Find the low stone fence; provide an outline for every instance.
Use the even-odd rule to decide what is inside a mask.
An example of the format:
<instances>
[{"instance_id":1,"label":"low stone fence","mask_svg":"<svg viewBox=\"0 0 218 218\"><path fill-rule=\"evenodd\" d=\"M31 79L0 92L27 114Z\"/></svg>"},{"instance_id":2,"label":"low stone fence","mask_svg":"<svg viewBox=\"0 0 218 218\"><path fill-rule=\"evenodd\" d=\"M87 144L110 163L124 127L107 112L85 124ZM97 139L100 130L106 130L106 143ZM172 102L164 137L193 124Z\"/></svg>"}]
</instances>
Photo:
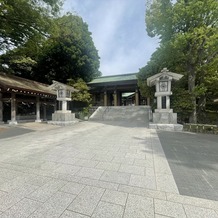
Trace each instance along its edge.
<instances>
[{"instance_id":1,"label":"low stone fence","mask_svg":"<svg viewBox=\"0 0 218 218\"><path fill-rule=\"evenodd\" d=\"M183 130L186 131L200 133L216 134L218 134L218 127L217 125L201 124L193 124L187 123L183 125Z\"/></svg>"}]
</instances>

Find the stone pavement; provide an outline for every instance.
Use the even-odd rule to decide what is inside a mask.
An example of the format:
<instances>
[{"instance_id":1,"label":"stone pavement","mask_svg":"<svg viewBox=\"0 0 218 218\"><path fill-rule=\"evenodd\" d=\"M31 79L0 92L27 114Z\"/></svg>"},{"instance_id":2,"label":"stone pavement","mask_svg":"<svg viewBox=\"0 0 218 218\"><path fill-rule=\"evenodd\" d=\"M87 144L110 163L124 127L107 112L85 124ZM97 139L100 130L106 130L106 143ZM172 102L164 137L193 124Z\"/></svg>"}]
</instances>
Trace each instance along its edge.
<instances>
[{"instance_id":1,"label":"stone pavement","mask_svg":"<svg viewBox=\"0 0 218 218\"><path fill-rule=\"evenodd\" d=\"M121 123L105 123L84 122L71 126L32 132L15 137L0 139L0 217L41 218L71 218L133 218L154 217L158 218L171 217L218 217L218 202L180 195L176 184L158 137L156 130L150 130L142 126L137 126L132 123L125 124Z\"/></svg>"},{"instance_id":2,"label":"stone pavement","mask_svg":"<svg viewBox=\"0 0 218 218\"><path fill-rule=\"evenodd\" d=\"M171 169L180 193L181 194L196 197L204 198L218 201L218 135L197 134L193 133L181 132L174 132L158 131L158 135Z\"/></svg>"}]
</instances>

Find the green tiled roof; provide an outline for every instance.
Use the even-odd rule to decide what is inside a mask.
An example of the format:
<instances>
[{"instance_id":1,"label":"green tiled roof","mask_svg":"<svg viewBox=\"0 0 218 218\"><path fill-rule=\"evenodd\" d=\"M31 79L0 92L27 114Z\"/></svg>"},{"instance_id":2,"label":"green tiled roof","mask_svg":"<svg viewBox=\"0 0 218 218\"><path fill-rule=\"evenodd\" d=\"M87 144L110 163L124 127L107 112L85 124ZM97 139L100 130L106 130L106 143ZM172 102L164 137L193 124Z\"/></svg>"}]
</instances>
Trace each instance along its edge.
<instances>
[{"instance_id":1,"label":"green tiled roof","mask_svg":"<svg viewBox=\"0 0 218 218\"><path fill-rule=\"evenodd\" d=\"M130 74L124 74L120 75L106 76L100 77L95 79L88 83L89 84L104 83L113 82L126 81L133 80L137 80L137 73L134 73Z\"/></svg>"}]
</instances>

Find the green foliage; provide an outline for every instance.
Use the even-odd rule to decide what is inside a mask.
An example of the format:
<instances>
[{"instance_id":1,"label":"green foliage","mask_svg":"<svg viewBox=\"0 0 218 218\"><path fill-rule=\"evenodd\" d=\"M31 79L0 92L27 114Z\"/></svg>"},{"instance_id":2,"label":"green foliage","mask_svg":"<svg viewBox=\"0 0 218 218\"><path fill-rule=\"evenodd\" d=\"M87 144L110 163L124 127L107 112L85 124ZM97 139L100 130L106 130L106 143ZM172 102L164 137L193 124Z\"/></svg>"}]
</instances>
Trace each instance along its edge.
<instances>
[{"instance_id":1,"label":"green foliage","mask_svg":"<svg viewBox=\"0 0 218 218\"><path fill-rule=\"evenodd\" d=\"M212 98L213 95L218 95L217 89L218 83L217 84L218 73L217 69L218 63L218 0L210 0L206 1L202 0L177 0L174 4L169 0L156 0L151 3L147 9L146 14L146 24L148 34L152 37L156 36L160 38L160 46L153 55L145 68L152 75L160 71L163 67L167 67L171 71L186 75L182 81L184 83L179 90L183 99L174 102L174 108L178 111L182 108L190 114L190 121L195 123L197 120L197 113L199 117L205 110L207 101ZM173 96L177 96L175 92ZM186 103L185 99L189 99Z\"/></svg>"},{"instance_id":2,"label":"green foliage","mask_svg":"<svg viewBox=\"0 0 218 218\"><path fill-rule=\"evenodd\" d=\"M55 20L55 28L51 30L51 36L44 45L36 68L34 77L38 79L36 80L50 82L53 80L57 80L65 83L67 79L71 78L75 79L79 77L85 80L85 81L89 81L96 77L100 76L99 67L100 65L98 53L96 49L92 40L91 34L88 30L87 24L83 22L82 18L71 14L67 14L62 17Z\"/></svg>"},{"instance_id":3,"label":"green foliage","mask_svg":"<svg viewBox=\"0 0 218 218\"><path fill-rule=\"evenodd\" d=\"M92 99L91 98L91 94L89 93L89 89L85 81L80 78L76 80L70 79L68 80L68 84L72 86L76 89L80 91L78 92L73 92L71 97L72 97L73 102L74 101L83 102L87 104L87 106L89 106Z\"/></svg>"},{"instance_id":4,"label":"green foliage","mask_svg":"<svg viewBox=\"0 0 218 218\"><path fill-rule=\"evenodd\" d=\"M61 4L61 0L15 0L0 0L0 50L4 51L22 45L26 42L33 37L37 35L43 36L47 36L47 30L50 25L50 17L58 12L60 8Z\"/></svg>"},{"instance_id":5,"label":"green foliage","mask_svg":"<svg viewBox=\"0 0 218 218\"><path fill-rule=\"evenodd\" d=\"M46 83L50 83L55 80L66 83L69 78L75 79L80 78L84 79L85 81L89 81L100 75L99 68L100 63L98 53L92 40L91 34L88 30L87 24L83 22L82 18L68 13L62 17L58 18L54 18L50 21L52 25L48 28L49 37L41 37L40 35L36 35L28 40L22 45L0 56L0 70L10 72L16 75ZM30 61L25 63L25 66L17 63L27 58Z\"/></svg>"}]
</instances>

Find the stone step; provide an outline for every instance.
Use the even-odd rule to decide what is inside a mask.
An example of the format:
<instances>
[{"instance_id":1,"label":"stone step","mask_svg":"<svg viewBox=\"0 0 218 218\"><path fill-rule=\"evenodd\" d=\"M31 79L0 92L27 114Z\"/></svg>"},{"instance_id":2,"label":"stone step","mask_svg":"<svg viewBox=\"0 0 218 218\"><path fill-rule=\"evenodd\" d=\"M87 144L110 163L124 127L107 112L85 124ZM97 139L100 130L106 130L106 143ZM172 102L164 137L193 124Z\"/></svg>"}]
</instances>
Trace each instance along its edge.
<instances>
[{"instance_id":1,"label":"stone step","mask_svg":"<svg viewBox=\"0 0 218 218\"><path fill-rule=\"evenodd\" d=\"M120 121L142 121L148 123L149 123L150 106L112 106L110 107L100 107L94 112L90 118L90 120L97 120Z\"/></svg>"}]
</instances>

